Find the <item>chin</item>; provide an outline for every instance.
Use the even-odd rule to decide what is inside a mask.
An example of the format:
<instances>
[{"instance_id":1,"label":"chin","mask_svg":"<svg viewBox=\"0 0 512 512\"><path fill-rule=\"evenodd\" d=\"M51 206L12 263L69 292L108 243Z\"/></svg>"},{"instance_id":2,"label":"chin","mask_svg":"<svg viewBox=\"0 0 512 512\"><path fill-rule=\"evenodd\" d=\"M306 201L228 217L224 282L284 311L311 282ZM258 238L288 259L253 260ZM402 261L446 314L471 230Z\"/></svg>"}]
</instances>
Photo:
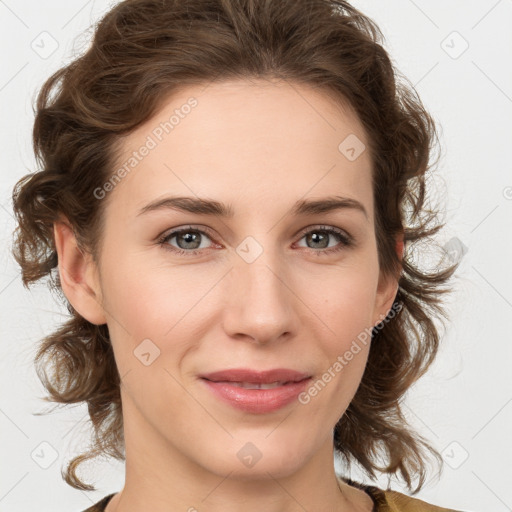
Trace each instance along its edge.
<instances>
[{"instance_id":1,"label":"chin","mask_svg":"<svg viewBox=\"0 0 512 512\"><path fill-rule=\"evenodd\" d=\"M292 475L304 465L308 457L303 443L283 445L283 439L270 440L265 438L269 433L267 432L256 439L256 436L243 436L248 440L242 443L239 436L228 446L219 446L220 450L212 453L204 465L206 469L223 477L230 474L230 479L242 481L263 480L285 478ZM255 441L250 441L251 437Z\"/></svg>"}]
</instances>

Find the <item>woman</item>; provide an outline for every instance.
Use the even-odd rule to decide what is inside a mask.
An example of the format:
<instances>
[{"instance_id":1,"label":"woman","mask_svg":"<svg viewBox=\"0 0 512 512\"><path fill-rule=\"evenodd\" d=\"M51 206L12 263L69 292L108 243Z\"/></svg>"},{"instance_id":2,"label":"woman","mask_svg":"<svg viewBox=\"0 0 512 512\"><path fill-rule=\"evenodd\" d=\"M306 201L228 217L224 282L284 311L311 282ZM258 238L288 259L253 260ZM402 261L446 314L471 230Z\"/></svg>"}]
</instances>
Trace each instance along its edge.
<instances>
[{"instance_id":1,"label":"woman","mask_svg":"<svg viewBox=\"0 0 512 512\"><path fill-rule=\"evenodd\" d=\"M401 477L413 494L425 483L427 455L442 461L436 450L406 424L399 400L435 359L440 337L434 319L444 314L440 299L457 265L425 273L414 262L415 250L442 227L427 205L426 183L436 129L413 89L399 82L374 23L346 2L329 0L179 0L124 0L102 18L89 51L48 79L38 97L33 143L42 170L19 181L13 195L18 224L14 253L22 269L25 286L49 274L68 302L71 319L43 340L35 362L51 399L63 403L87 402L95 435L92 450L70 461L64 479L76 489L95 489L75 474L80 463L104 453L126 461L126 485L87 510L114 512L187 510L230 511L448 511L401 493L359 483L349 478L350 463L356 463L373 479L380 473ZM332 452L346 463L347 476L335 474Z\"/></svg>"}]
</instances>

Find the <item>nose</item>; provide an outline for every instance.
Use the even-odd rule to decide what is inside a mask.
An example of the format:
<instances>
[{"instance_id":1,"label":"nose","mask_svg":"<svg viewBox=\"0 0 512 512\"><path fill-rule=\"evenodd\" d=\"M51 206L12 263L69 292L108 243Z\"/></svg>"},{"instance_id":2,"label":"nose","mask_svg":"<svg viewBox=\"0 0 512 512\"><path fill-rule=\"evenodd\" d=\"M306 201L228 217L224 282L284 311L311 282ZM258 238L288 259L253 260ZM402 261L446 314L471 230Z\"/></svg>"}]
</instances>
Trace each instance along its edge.
<instances>
[{"instance_id":1,"label":"nose","mask_svg":"<svg viewBox=\"0 0 512 512\"><path fill-rule=\"evenodd\" d=\"M287 339L295 335L298 331L298 318L297 305L301 303L294 294L291 273L284 262L268 250L264 250L255 261L249 262L242 257L236 256L233 269L229 272L225 290L228 295L223 314L225 333L234 339L250 341L261 345L265 345Z\"/></svg>"}]
</instances>

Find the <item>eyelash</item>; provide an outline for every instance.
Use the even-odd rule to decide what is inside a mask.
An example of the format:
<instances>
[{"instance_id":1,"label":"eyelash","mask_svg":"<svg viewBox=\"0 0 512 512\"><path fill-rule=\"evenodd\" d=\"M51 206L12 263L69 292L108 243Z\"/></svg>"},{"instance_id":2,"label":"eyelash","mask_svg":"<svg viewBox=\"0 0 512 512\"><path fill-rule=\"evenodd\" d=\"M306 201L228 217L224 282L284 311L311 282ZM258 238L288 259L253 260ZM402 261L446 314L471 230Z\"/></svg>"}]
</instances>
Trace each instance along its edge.
<instances>
[{"instance_id":1,"label":"eyelash","mask_svg":"<svg viewBox=\"0 0 512 512\"><path fill-rule=\"evenodd\" d=\"M301 232L301 236L299 240L310 233L317 232L325 232L337 236L341 243L337 246L325 249L321 249L317 250L313 249L308 249L318 256L335 253L354 245L354 241L352 237L343 231L333 227L327 226L318 226L311 229ZM208 230L195 228L194 226L187 226L187 227L175 230L168 233L159 238L158 243L164 250L168 250L178 255L183 255L192 256L197 254L205 249L201 249L186 250L175 248L167 242L179 234L186 232L196 232L204 235L213 240L212 236Z\"/></svg>"}]
</instances>

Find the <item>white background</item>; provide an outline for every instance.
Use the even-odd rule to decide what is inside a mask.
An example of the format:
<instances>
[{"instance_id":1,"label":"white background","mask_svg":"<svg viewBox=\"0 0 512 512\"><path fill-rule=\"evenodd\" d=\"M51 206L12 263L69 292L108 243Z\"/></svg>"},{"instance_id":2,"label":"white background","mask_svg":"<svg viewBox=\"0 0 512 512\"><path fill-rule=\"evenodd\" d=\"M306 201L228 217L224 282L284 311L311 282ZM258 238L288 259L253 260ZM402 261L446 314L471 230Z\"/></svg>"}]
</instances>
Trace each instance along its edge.
<instances>
[{"instance_id":1,"label":"white background","mask_svg":"<svg viewBox=\"0 0 512 512\"><path fill-rule=\"evenodd\" d=\"M405 410L412 423L443 453L447 463L439 481L434 479L416 496L435 504L473 512L503 512L511 510L512 410L512 340L510 325L512 314L512 88L512 0L447 1L437 0L391 0L383 1L357 0L353 4L375 20L387 38L385 44L399 70L414 84L424 103L440 126L443 151L435 184L447 208L445 231L438 237L441 245L455 238L468 249L462 260L450 309L451 319L446 330L438 360L427 375L409 392ZM0 246L0 309L2 313L2 337L0 345L0 461L0 511L18 512L31 510L79 512L108 493L120 490L123 483L123 464L105 460L91 465L80 474L99 487L95 492L81 492L66 485L59 474L62 466L88 443L87 412L84 406L69 407L41 417L33 414L45 410L44 391L31 365L37 342L65 317L66 309L55 301L43 283L28 291L22 285L19 270L10 254L13 226L11 191L16 180L36 168L31 150L32 104L35 94L49 74L69 61L87 39L86 29L110 6L106 0L75 1L47 0L43 2L0 0L0 46L2 54L0 73L0 148L2 171L0 175L0 218L2 242ZM54 449L59 458L45 470L31 456L34 450L49 461ZM52 44L59 45L50 56L40 54L52 49ZM393 488L403 490L397 482L392 481Z\"/></svg>"}]
</instances>

